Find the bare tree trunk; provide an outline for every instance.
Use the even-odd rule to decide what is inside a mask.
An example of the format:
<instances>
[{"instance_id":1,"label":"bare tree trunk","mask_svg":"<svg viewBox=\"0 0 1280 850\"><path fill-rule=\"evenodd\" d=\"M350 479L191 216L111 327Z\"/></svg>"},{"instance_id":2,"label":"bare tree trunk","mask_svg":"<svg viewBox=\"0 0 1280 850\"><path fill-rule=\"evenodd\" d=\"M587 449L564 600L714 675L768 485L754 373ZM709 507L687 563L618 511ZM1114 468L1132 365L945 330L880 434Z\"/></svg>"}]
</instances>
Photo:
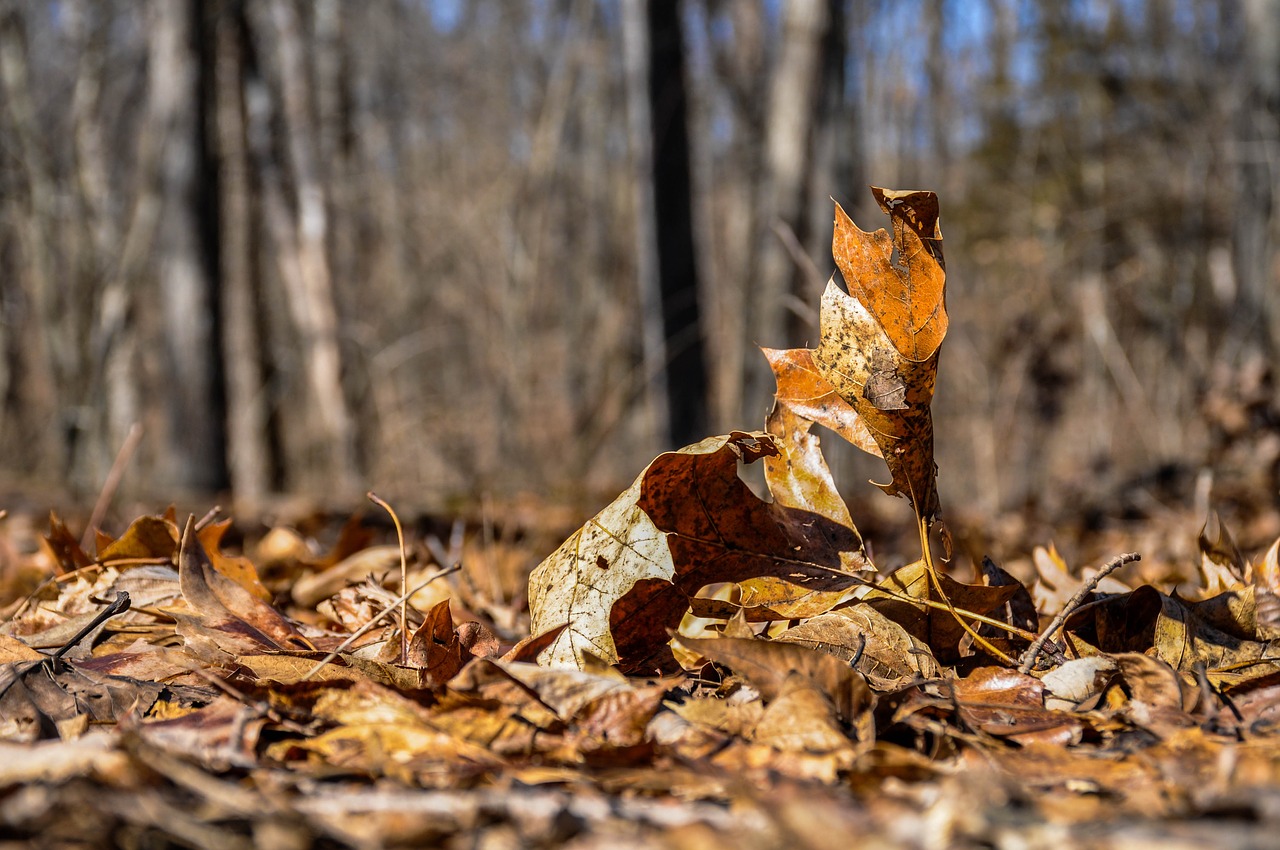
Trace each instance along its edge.
<instances>
[{"instance_id":1,"label":"bare tree trunk","mask_svg":"<svg viewBox=\"0 0 1280 850\"><path fill-rule=\"evenodd\" d=\"M786 337L788 300L794 291L798 271L784 240L793 239L803 215L814 119L820 80L823 35L828 25L826 0L787 0L783 12L783 35L770 90L766 123L765 177L761 182L757 202L759 228L755 236L759 253L748 308L751 312L748 330L755 345L786 347L794 341ZM745 405L758 408L762 416L773 393L773 377L764 358L747 356Z\"/></svg>"},{"instance_id":2,"label":"bare tree trunk","mask_svg":"<svg viewBox=\"0 0 1280 850\"><path fill-rule=\"evenodd\" d=\"M703 176L698 190L709 199L703 228L708 244L705 274L711 285L707 290L707 321L710 358L713 419L717 432L744 424L744 378L748 361L759 357L749 331L749 303L753 298L757 214L755 202L763 169L763 133L765 106L759 93L767 88L767 12L761 3L708 0L702 40L710 46L713 73L695 77L699 118L698 173ZM724 150L713 150L714 100L725 97L737 130ZM727 25L734 38L717 41L714 31Z\"/></svg>"},{"instance_id":3,"label":"bare tree trunk","mask_svg":"<svg viewBox=\"0 0 1280 850\"><path fill-rule=\"evenodd\" d=\"M212 21L214 142L217 150L221 312L221 350L224 363L228 470L231 487L237 500L253 505L263 498L271 487L271 454L268 439L268 408L262 368L263 348L251 256L251 229L253 225L242 96L244 59L241 38L243 22L238 2L219 2Z\"/></svg>"},{"instance_id":4,"label":"bare tree trunk","mask_svg":"<svg viewBox=\"0 0 1280 850\"><path fill-rule=\"evenodd\" d=\"M794 335L816 340L818 329L816 305L819 301L829 273L833 224L831 197L862 193L865 187L851 183L850 175L860 173L861 166L857 140L858 109L846 99L846 65L849 48L846 0L826 0L828 19L821 41L821 67L817 83L818 93L805 194L801 208L803 215L797 227L797 236L806 251L805 264L801 271L807 288L796 291L800 304L812 309L803 322L793 323Z\"/></svg>"},{"instance_id":5,"label":"bare tree trunk","mask_svg":"<svg viewBox=\"0 0 1280 850\"><path fill-rule=\"evenodd\" d=\"M659 278L667 363L666 387L670 438L678 446L703 438L707 423L707 378L700 312L697 261L693 237L693 206L687 109L688 91L685 75L685 48L679 0L652 0L649 5L649 82L653 147L653 179Z\"/></svg>"},{"instance_id":6,"label":"bare tree trunk","mask_svg":"<svg viewBox=\"0 0 1280 850\"><path fill-rule=\"evenodd\" d=\"M929 91L927 120L930 140L927 171L936 178L927 182L945 198L958 196L958 176L952 167L952 147L950 139L954 129L952 102L948 85L947 56L944 39L947 29L946 4L940 1L924 3L928 39L925 65Z\"/></svg>"},{"instance_id":7,"label":"bare tree trunk","mask_svg":"<svg viewBox=\"0 0 1280 850\"><path fill-rule=\"evenodd\" d=\"M268 218L280 246L281 278L285 286L288 303L301 340L302 356L318 429L316 449L322 452L330 483L339 493L353 490L357 479L354 449L354 428L342 385L342 368L334 293L326 247L328 217L316 153L315 124L312 120L310 88L298 17L291 0L274 0L270 7L271 34L278 58L288 151L294 187L293 210L287 210L281 197L275 202L267 198Z\"/></svg>"},{"instance_id":8,"label":"bare tree trunk","mask_svg":"<svg viewBox=\"0 0 1280 850\"><path fill-rule=\"evenodd\" d=\"M657 251L650 107L648 90L649 66L649 35L646 14L646 0L623 0L622 33L626 82L628 141L632 166L635 224L636 280L641 308L641 336L646 403L645 408L664 432L669 429L661 296L657 276ZM666 444L671 440L670 433L659 436L660 443Z\"/></svg>"},{"instance_id":9,"label":"bare tree trunk","mask_svg":"<svg viewBox=\"0 0 1280 850\"><path fill-rule=\"evenodd\" d=\"M168 387L166 395L168 446L163 463L170 469L167 478L177 486L206 493L226 486L223 446L220 361L215 333L217 307L212 290L210 269L202 238L203 150L198 114L202 99L195 51L196 3L159 0L153 5L152 40L148 69L149 87L157 104L164 143L159 160L163 211L157 235L159 254L159 296L163 311Z\"/></svg>"},{"instance_id":10,"label":"bare tree trunk","mask_svg":"<svg viewBox=\"0 0 1280 850\"><path fill-rule=\"evenodd\" d=\"M1235 259L1237 290L1231 338L1261 343L1265 352L1280 349L1280 296L1274 270L1276 189L1280 174L1280 5L1268 0L1245 0L1246 89L1240 117L1239 144L1239 194L1235 207Z\"/></svg>"},{"instance_id":11,"label":"bare tree trunk","mask_svg":"<svg viewBox=\"0 0 1280 850\"><path fill-rule=\"evenodd\" d=\"M7 304L21 304L25 321L19 322L17 339L7 344L16 348L15 368L9 397L25 414L11 418L28 427L10 428L11 417L5 416L3 429L6 442L32 447L26 455L32 461L28 471L37 470L63 449L63 473L72 465L69 446L57 446L59 418L66 404L65 390L75 365L68 339L60 338L59 301L51 265L49 229L53 219L55 189L37 127L28 62L26 36L21 12L11 0L0 3L0 74L5 112L13 132L24 198L18 208L17 242L19 249L18 274L0 284Z\"/></svg>"}]
</instances>

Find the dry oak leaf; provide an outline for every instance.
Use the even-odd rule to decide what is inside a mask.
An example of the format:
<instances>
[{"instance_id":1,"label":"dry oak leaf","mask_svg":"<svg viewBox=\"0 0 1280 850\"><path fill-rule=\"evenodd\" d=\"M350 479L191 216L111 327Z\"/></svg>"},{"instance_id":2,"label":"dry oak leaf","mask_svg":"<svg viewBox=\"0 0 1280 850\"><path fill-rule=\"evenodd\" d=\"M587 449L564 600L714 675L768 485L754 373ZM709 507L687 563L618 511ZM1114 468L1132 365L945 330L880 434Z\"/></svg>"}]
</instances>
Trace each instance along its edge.
<instances>
[{"instance_id":1,"label":"dry oak leaf","mask_svg":"<svg viewBox=\"0 0 1280 850\"><path fill-rule=\"evenodd\" d=\"M320 692L312 711L314 717L334 724L333 728L307 740L279 742L268 748L268 756L283 761L293 761L302 752L317 770L335 768L375 776L389 776L410 783L426 783L433 779L448 779L452 772L472 773L477 769L492 769L501 765L501 760L487 749L449 731L437 728L430 713L415 702L391 689L366 681L355 681L348 688L329 687Z\"/></svg>"},{"instance_id":2,"label":"dry oak leaf","mask_svg":"<svg viewBox=\"0 0 1280 850\"><path fill-rule=\"evenodd\" d=\"M1079 743L1084 724L1068 712L1047 710L1045 706L1045 685L1037 678L1005 668L979 667L964 677L951 680L952 695L956 703L958 719L968 728L994 736L1012 740L1024 745L1032 743L1056 743L1064 746Z\"/></svg>"},{"instance_id":3,"label":"dry oak leaf","mask_svg":"<svg viewBox=\"0 0 1280 850\"><path fill-rule=\"evenodd\" d=\"M189 519L181 539L179 559L179 585L188 610L181 610L176 606L166 611L177 621L177 630L187 649L202 658L217 663L230 662L234 656L263 650L298 649L313 648L289 620L245 587L215 569L194 529L194 519Z\"/></svg>"},{"instance_id":4,"label":"dry oak leaf","mask_svg":"<svg viewBox=\"0 0 1280 850\"><path fill-rule=\"evenodd\" d=\"M783 692L788 676L798 674L808 678L831 702L833 709L840 718L854 726L861 742L870 742L875 734L871 714L875 700L864 676L836 656L795 643L746 638L691 638L679 635L678 640L682 646L706 659L726 666L750 682L768 703L774 700Z\"/></svg>"},{"instance_id":5,"label":"dry oak leaf","mask_svg":"<svg viewBox=\"0 0 1280 850\"><path fill-rule=\"evenodd\" d=\"M907 496L924 519L933 519L940 511L936 487L936 466L933 455L933 425L930 407L935 387L938 351L920 363L894 354L891 341L879 323L861 302L840 290L833 282L829 282L820 307L821 339L813 357L820 370L839 394L855 408L874 440L892 476L889 484L878 484L887 494Z\"/></svg>"},{"instance_id":6,"label":"dry oak leaf","mask_svg":"<svg viewBox=\"0 0 1280 850\"><path fill-rule=\"evenodd\" d=\"M947 331L949 322L945 306L945 266L941 248L942 236L939 224L939 206L936 194L928 191L900 191L871 187L871 191L881 209L891 218L893 238L882 229L868 234L857 227L837 203L832 252L837 265L848 286L850 294L867 307L902 356L917 363L928 359L937 351Z\"/></svg>"},{"instance_id":7,"label":"dry oak leaf","mask_svg":"<svg viewBox=\"0 0 1280 850\"><path fill-rule=\"evenodd\" d=\"M788 350L761 348L774 374L777 385L774 410L769 417L770 424L767 429L770 433L779 433L773 426L774 418L785 415L780 411L788 411L795 416L826 427L860 449L875 456L882 456L875 437L858 414L854 406L840 395L823 374L814 360L814 351L810 349L792 349Z\"/></svg>"},{"instance_id":8,"label":"dry oak leaf","mask_svg":"<svg viewBox=\"0 0 1280 850\"><path fill-rule=\"evenodd\" d=\"M874 606L864 602L848 608L842 608L817 616L787 630L776 637L774 641L793 643L833 655L847 663L857 662L857 667L875 687L886 690L914 680L935 678L941 675L941 669L925 644L908 633L904 627L881 614Z\"/></svg>"},{"instance_id":9,"label":"dry oak leaf","mask_svg":"<svg viewBox=\"0 0 1280 850\"><path fill-rule=\"evenodd\" d=\"M858 447L884 458L892 476L889 484L880 485L887 493L909 497L919 517L932 521L939 513L930 406L936 378L938 352L949 325L945 305L945 275L936 195L932 192L894 191L872 187L874 197L892 222L893 236L882 229L870 234L859 229L837 203L832 253L849 290L847 295L831 281L821 303L821 340L816 351L765 352L778 378L778 403L835 430Z\"/></svg>"},{"instance_id":10,"label":"dry oak leaf","mask_svg":"<svg viewBox=\"0 0 1280 850\"><path fill-rule=\"evenodd\" d=\"M827 544L841 553L844 567L853 570L874 569L863 553L863 545L848 508L839 493L822 451L819 437L811 432L813 422L783 405L776 404L767 419L766 429L780 449L778 453L764 456L765 479L774 503L787 508L802 510L829 519L832 524L826 530L837 535ZM857 540L849 540L850 529Z\"/></svg>"},{"instance_id":11,"label":"dry oak leaf","mask_svg":"<svg viewBox=\"0 0 1280 850\"><path fill-rule=\"evenodd\" d=\"M1180 672L1189 673L1202 663L1209 680L1214 685L1232 685L1280 672L1280 648L1275 640L1258 640L1257 627L1256 589L1252 586L1224 593L1199 602L1189 602L1176 595L1166 595L1147 585L1126 594L1102 600L1067 619L1066 628L1071 636L1108 653L1144 653L1154 649L1154 655Z\"/></svg>"},{"instance_id":12,"label":"dry oak leaf","mask_svg":"<svg viewBox=\"0 0 1280 850\"><path fill-rule=\"evenodd\" d=\"M862 581L841 569L862 546L856 530L823 514L757 498L737 474L738 463L752 463L788 450L781 440L765 433L733 432L658 456L637 478L632 486L567 540L532 572L529 582L530 627L535 634L568 623L567 628L537 658L542 665L583 667L589 657L617 664L626 672L674 671L678 666L668 644L668 631L677 627L693 596L707 584L742 581L761 576L777 576L809 590L841 591Z\"/></svg>"},{"instance_id":13,"label":"dry oak leaf","mask_svg":"<svg viewBox=\"0 0 1280 850\"><path fill-rule=\"evenodd\" d=\"M786 676L777 694L765 708L753 731L752 738L756 743L763 744L785 752L828 753L841 755L835 765L843 770L850 767L856 754L853 744L841 729L829 698L815 682L799 672L792 672ZM872 740L859 740L862 752L870 748Z\"/></svg>"}]
</instances>

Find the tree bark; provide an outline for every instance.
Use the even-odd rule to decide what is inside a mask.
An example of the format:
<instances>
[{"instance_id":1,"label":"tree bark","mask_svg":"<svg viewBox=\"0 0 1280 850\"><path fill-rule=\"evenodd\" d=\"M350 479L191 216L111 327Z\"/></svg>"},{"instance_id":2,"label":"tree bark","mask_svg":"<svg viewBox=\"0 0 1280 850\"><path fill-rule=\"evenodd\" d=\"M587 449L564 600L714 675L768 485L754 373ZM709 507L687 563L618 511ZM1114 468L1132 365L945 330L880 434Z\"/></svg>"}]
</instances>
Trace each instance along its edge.
<instances>
[{"instance_id":1,"label":"tree bark","mask_svg":"<svg viewBox=\"0 0 1280 850\"><path fill-rule=\"evenodd\" d=\"M784 6L782 39L770 89L766 126L765 173L757 195L758 231L755 236L758 251L752 296L747 302L750 318L748 329L754 344L770 347L789 347L794 340L788 339L788 299L795 291L799 272L784 240L798 241L796 234L802 227L815 112L821 87L822 45L829 18L825 0L788 0ZM763 357L747 357L745 404L764 412L775 390L772 374Z\"/></svg>"},{"instance_id":2,"label":"tree bark","mask_svg":"<svg viewBox=\"0 0 1280 850\"><path fill-rule=\"evenodd\" d=\"M264 186L268 219L279 246L280 272L290 310L301 341L303 366L306 373L316 429L313 463L338 493L354 490L357 478L354 447L354 428L342 384L342 366L334 291L326 249L328 216L316 152L315 125L311 117L311 93L299 19L291 0L274 0L269 8L272 50L278 55L282 102L293 193L291 211L279 195L284 186L276 184L277 198L271 199L272 187Z\"/></svg>"},{"instance_id":3,"label":"tree bark","mask_svg":"<svg viewBox=\"0 0 1280 850\"><path fill-rule=\"evenodd\" d=\"M628 140L632 171L632 189L634 198L636 283L641 309L642 366L646 407L660 431L670 431L670 417L668 412L662 303L657 274L657 246L652 125L648 86L650 38L646 13L646 0L624 0L622 22L623 54L627 108ZM671 433L660 435L660 441L665 444L671 441Z\"/></svg>"},{"instance_id":4,"label":"tree bark","mask_svg":"<svg viewBox=\"0 0 1280 850\"><path fill-rule=\"evenodd\" d=\"M666 383L670 439L679 446L704 438L707 422L707 378L700 313L698 273L694 241L693 198L688 127L688 90L685 75L685 47L679 0L652 0L648 7L649 37L649 86L652 132L654 209L656 220L657 263L666 353Z\"/></svg>"},{"instance_id":5,"label":"tree bark","mask_svg":"<svg viewBox=\"0 0 1280 850\"><path fill-rule=\"evenodd\" d=\"M258 302L251 260L253 208L250 202L249 170L242 99L244 58L242 40L243 24L239 2L219 2L215 9L211 28L213 69L211 112L214 124L213 136L218 164L218 213L221 338L226 404L226 458L231 488L238 503L256 504L266 495L272 484L272 461L268 435L269 425Z\"/></svg>"},{"instance_id":6,"label":"tree bark","mask_svg":"<svg viewBox=\"0 0 1280 850\"><path fill-rule=\"evenodd\" d=\"M60 455L64 472L72 465L73 445L58 442L60 417L67 403L65 391L75 367L70 341L60 331L62 324L50 253L50 226L52 221L55 187L36 123L24 18L12 0L1 0L0 5L0 81L6 118L17 152L17 182L24 194L17 208L16 242L19 258L16 275L4 274L0 289L6 304L17 304L21 313L14 340L5 340L5 347L14 352L14 367L4 401L21 411L13 416L6 415L0 432L6 443L31 447L24 455L31 473Z\"/></svg>"},{"instance_id":7,"label":"tree bark","mask_svg":"<svg viewBox=\"0 0 1280 850\"><path fill-rule=\"evenodd\" d=\"M164 144L159 155L162 210L157 232L159 293L163 314L168 386L166 397L168 479L184 490L210 492L224 488L227 483L223 445L220 360L215 331L218 308L212 285L212 271L203 237L203 189L208 179L198 110L203 102L196 52L196 3L157 0L152 9L152 39L148 69L148 83L154 99ZM123 421L114 423L113 432L125 426Z\"/></svg>"},{"instance_id":8,"label":"tree bark","mask_svg":"<svg viewBox=\"0 0 1280 850\"><path fill-rule=\"evenodd\" d=\"M1280 56L1280 6L1268 0L1245 0L1245 92L1240 116L1238 181L1239 193L1234 209L1235 266L1237 283L1236 304L1231 324L1233 339L1250 340L1271 354L1280 349L1280 303L1274 269L1276 185L1280 174Z\"/></svg>"}]
</instances>

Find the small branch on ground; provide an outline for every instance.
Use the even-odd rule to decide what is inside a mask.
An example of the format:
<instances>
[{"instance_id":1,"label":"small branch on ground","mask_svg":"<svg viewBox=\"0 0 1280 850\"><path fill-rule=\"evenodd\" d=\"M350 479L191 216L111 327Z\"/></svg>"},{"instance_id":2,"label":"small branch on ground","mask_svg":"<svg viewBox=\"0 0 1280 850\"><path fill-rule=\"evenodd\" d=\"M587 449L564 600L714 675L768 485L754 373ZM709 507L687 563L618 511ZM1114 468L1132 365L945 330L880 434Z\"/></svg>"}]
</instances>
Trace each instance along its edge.
<instances>
[{"instance_id":1,"label":"small branch on ground","mask_svg":"<svg viewBox=\"0 0 1280 850\"><path fill-rule=\"evenodd\" d=\"M51 656L52 660L56 663L71 649L77 645L107 620L128 610L131 605L130 594L124 591L117 591L113 601Z\"/></svg>"},{"instance_id":2,"label":"small branch on ground","mask_svg":"<svg viewBox=\"0 0 1280 850\"><path fill-rule=\"evenodd\" d=\"M129 463L136 451L143 435L143 426L136 421L130 428L109 470L81 539L81 548L88 551L94 540L95 531L101 524Z\"/></svg>"},{"instance_id":3,"label":"small branch on ground","mask_svg":"<svg viewBox=\"0 0 1280 850\"><path fill-rule=\"evenodd\" d=\"M1121 554L1106 564L1074 594L1046 629L1032 644L1026 651L1020 660L1018 672L1028 674L1034 666L1039 655L1045 644L1057 630L1063 626L1070 614L1076 610L1087 596L1092 593L1103 579L1127 563L1139 561L1141 557L1138 552Z\"/></svg>"},{"instance_id":4,"label":"small branch on ground","mask_svg":"<svg viewBox=\"0 0 1280 850\"><path fill-rule=\"evenodd\" d=\"M386 510L392 519L396 530L399 548L401 569L401 582L400 639L400 652L399 663L406 663L409 643L407 617L407 600L409 595L407 587L407 556L403 530L398 516L391 506L370 490L365 496L371 501Z\"/></svg>"}]
</instances>

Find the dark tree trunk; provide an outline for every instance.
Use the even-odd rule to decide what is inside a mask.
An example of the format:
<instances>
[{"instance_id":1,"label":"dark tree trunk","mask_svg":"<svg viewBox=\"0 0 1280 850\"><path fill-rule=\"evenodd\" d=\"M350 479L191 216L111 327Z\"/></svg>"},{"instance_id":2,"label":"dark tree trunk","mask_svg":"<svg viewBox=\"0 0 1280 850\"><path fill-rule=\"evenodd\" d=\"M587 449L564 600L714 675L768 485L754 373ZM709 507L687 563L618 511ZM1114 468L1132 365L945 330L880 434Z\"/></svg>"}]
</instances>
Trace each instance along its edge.
<instances>
[{"instance_id":1,"label":"dark tree trunk","mask_svg":"<svg viewBox=\"0 0 1280 850\"><path fill-rule=\"evenodd\" d=\"M165 144L158 157L163 209L157 232L160 257L159 293L165 320L168 392L166 410L170 480L179 487L205 493L227 487L221 405L221 374L216 333L217 301L213 285L217 269L210 260L213 251L208 186L214 175L201 123L202 67L201 8L190 0L184 3L155 3L149 77Z\"/></svg>"},{"instance_id":2,"label":"dark tree trunk","mask_svg":"<svg viewBox=\"0 0 1280 850\"><path fill-rule=\"evenodd\" d=\"M688 104L681 5L677 0L655 0L648 5L650 65L649 90L651 107L653 171L658 275L666 350L669 435L674 444L683 445L704 438L707 422L707 375L701 326L695 249L688 121Z\"/></svg>"}]
</instances>

